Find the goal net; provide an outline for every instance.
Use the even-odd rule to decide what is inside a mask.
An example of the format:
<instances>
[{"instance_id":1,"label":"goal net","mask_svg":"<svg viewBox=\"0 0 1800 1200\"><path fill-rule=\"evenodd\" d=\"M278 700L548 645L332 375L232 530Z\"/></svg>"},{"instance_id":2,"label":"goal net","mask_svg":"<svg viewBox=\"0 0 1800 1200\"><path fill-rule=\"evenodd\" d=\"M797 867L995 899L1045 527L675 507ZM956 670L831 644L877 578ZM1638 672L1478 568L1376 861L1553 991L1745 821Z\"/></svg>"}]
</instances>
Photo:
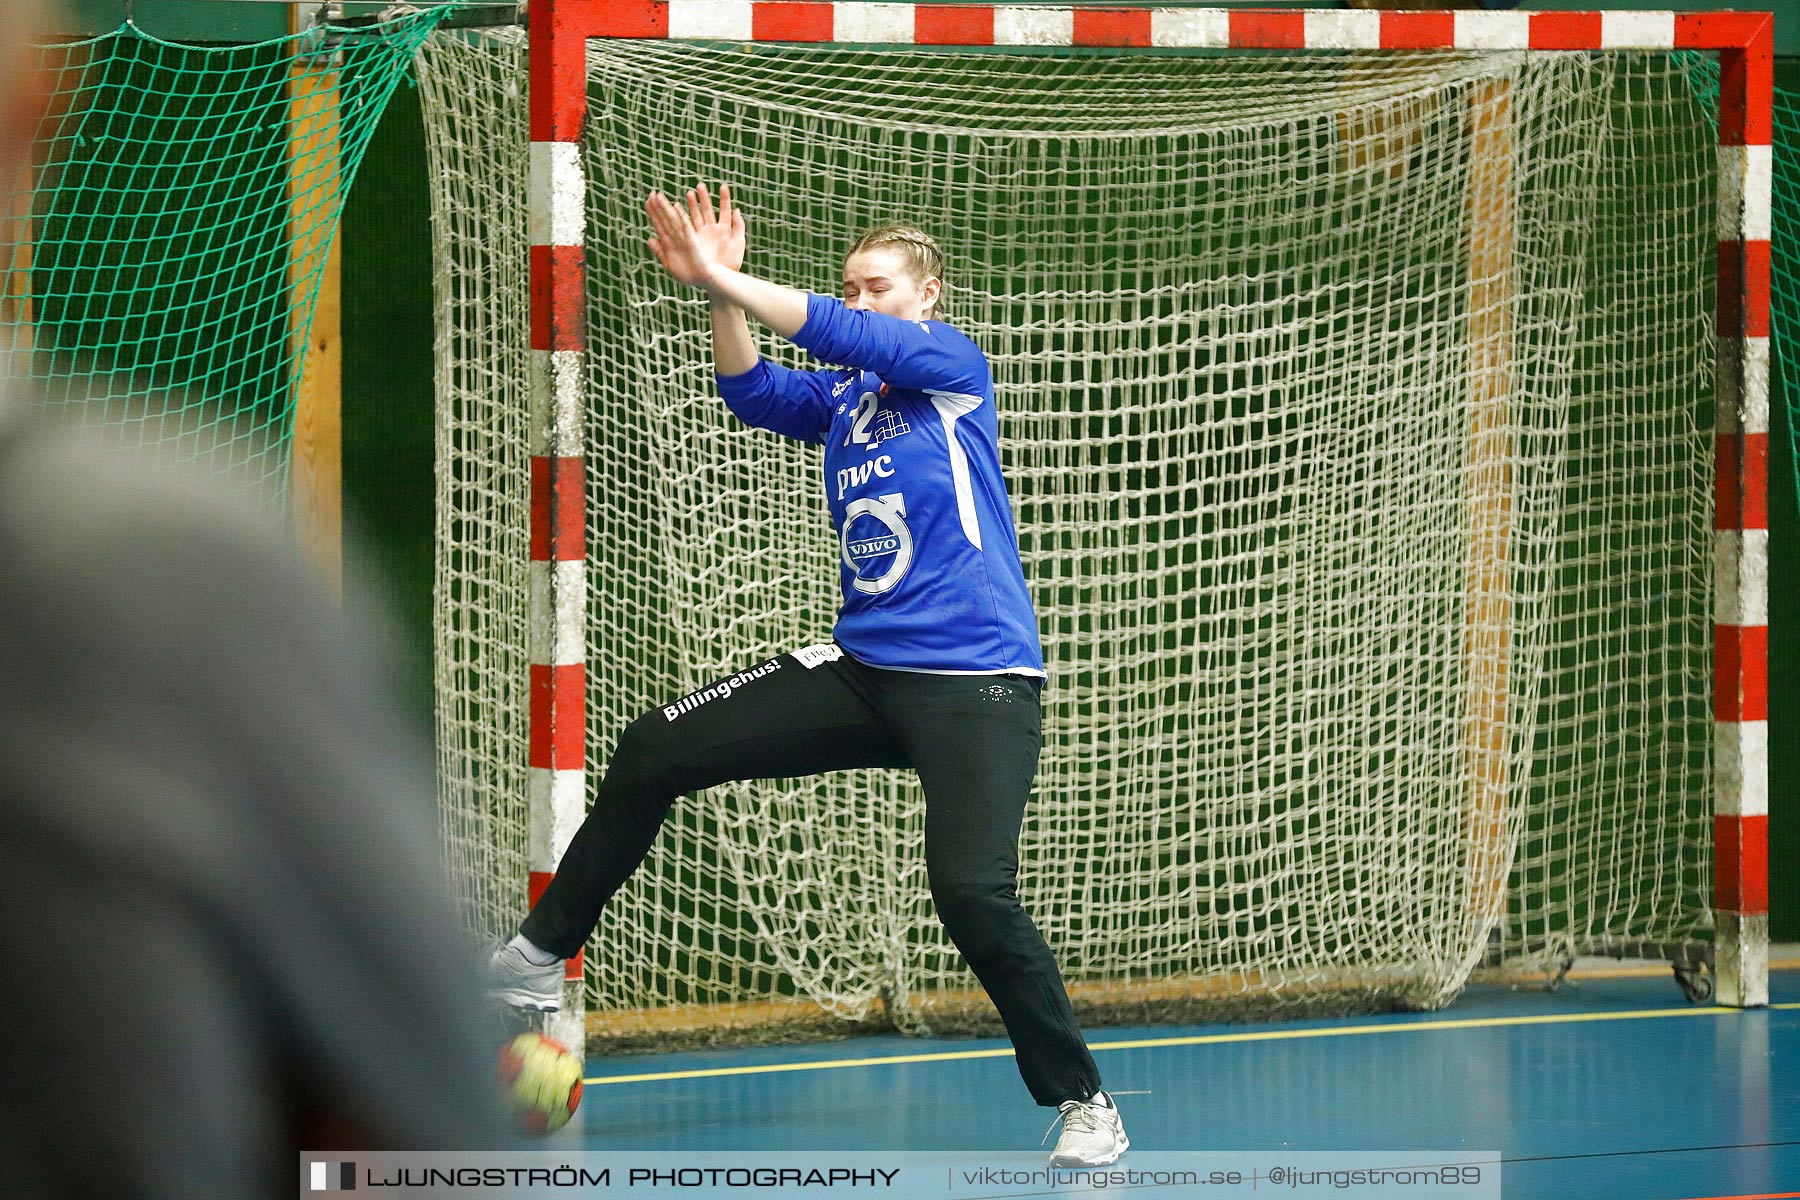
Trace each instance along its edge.
<instances>
[{"instance_id":1,"label":"goal net","mask_svg":"<svg viewBox=\"0 0 1800 1200\"><path fill-rule=\"evenodd\" d=\"M0 374L24 378L44 401L118 444L232 476L273 514L286 494L296 386L303 370L316 295L346 197L387 102L408 74L415 49L442 17L428 13L374 25L355 34L322 28L258 44L179 45L160 40L131 23L105 36L44 46L37 55L50 95L32 166L0 184Z\"/></svg>"},{"instance_id":2,"label":"goal net","mask_svg":"<svg viewBox=\"0 0 1800 1200\"><path fill-rule=\"evenodd\" d=\"M1042 765L1021 846L1020 889L1088 1021L1448 1003L1484 963L1550 969L1570 952L1686 954L1710 939L1712 455L1716 133L1679 56L1648 54L1129 54L1068 50L989 52L592 41L588 52L589 772L633 716L723 674L828 637L837 603L836 550L811 449L738 425L714 395L704 299L671 285L645 249L644 194L727 180L749 214L749 271L796 286L834 292L843 251L863 228L897 218L932 230L948 250L948 318L981 344L995 368L1005 466L1050 674ZM994 1028L994 1014L936 922L925 883L922 794L908 772L862 772L722 787L679 803L645 866L610 905L586 959L596 1035L732 1037L881 1020L909 1031ZM523 33L437 33L420 53L433 185L439 312L438 730L450 853L487 934L508 934L527 908L528 80ZM802 357L768 336L764 353L797 365Z\"/></svg>"}]
</instances>

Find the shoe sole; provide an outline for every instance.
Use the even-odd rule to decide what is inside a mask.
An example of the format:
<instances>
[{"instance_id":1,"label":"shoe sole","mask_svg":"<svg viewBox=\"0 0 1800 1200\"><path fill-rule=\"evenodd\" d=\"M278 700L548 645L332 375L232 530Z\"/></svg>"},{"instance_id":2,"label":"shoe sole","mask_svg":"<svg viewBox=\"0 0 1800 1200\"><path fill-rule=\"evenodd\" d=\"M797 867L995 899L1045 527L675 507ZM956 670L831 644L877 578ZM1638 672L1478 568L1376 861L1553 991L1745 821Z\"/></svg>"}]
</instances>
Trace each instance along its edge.
<instances>
[{"instance_id":1,"label":"shoe sole","mask_svg":"<svg viewBox=\"0 0 1800 1200\"><path fill-rule=\"evenodd\" d=\"M1092 1160L1073 1158L1060 1159L1053 1155L1050 1160L1050 1167L1057 1168L1101 1167L1113 1164L1128 1150L1130 1145L1128 1137L1121 1131L1119 1144L1116 1152L1108 1158Z\"/></svg>"},{"instance_id":2,"label":"shoe sole","mask_svg":"<svg viewBox=\"0 0 1800 1200\"><path fill-rule=\"evenodd\" d=\"M518 991L501 991L490 992L490 998L497 1002L516 1008L543 1013L551 1013L560 1011L560 999L547 1000L540 995Z\"/></svg>"}]
</instances>

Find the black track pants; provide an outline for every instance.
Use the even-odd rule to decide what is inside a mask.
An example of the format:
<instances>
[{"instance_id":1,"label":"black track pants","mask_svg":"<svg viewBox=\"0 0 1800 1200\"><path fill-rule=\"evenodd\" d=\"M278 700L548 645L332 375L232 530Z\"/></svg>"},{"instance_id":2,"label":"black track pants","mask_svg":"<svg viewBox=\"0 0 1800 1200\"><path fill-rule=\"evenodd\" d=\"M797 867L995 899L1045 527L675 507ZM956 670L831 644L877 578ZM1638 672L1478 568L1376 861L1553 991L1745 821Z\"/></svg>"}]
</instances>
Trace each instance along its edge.
<instances>
[{"instance_id":1,"label":"black track pants","mask_svg":"<svg viewBox=\"0 0 1800 1200\"><path fill-rule=\"evenodd\" d=\"M585 820L564 856L555 877L521 928L533 944L567 957L578 952L594 928L604 905L642 861L677 797L729 781L802 777L854 767L913 768L926 794L926 863L936 909L952 940L976 973L1006 1024L1026 1086L1042 1106L1092 1095L1100 1086L1098 1070L1080 1034L1054 958L1016 896L1017 842L1041 744L1040 680L1026 676L934 675L871 668L828 644L758 663L697 692L641 715L621 735Z\"/></svg>"}]
</instances>

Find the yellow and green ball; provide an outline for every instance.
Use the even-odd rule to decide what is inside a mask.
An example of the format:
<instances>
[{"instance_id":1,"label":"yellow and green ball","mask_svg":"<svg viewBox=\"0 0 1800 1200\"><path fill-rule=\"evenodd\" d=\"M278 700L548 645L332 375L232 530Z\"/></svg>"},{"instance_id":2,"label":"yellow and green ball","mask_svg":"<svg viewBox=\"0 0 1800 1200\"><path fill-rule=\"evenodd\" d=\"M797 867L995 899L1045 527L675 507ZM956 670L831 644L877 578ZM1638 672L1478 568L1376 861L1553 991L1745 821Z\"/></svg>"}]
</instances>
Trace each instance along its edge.
<instances>
[{"instance_id":1,"label":"yellow and green ball","mask_svg":"<svg viewBox=\"0 0 1800 1200\"><path fill-rule=\"evenodd\" d=\"M542 1034L534 1032L517 1035L501 1047L496 1068L504 1103L524 1131L539 1135L552 1133L566 1125L579 1105L582 1092L581 1063L564 1045Z\"/></svg>"}]
</instances>

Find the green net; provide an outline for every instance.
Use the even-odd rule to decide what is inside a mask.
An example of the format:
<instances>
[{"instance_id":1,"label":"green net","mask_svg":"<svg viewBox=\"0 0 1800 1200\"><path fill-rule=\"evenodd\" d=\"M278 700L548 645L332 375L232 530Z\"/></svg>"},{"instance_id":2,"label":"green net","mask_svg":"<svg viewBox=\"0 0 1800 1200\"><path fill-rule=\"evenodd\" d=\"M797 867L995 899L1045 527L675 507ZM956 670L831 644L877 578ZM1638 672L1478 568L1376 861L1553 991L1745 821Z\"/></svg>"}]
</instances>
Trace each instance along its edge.
<instances>
[{"instance_id":1,"label":"green net","mask_svg":"<svg viewBox=\"0 0 1800 1200\"><path fill-rule=\"evenodd\" d=\"M277 503L285 492L294 402L319 285L344 201L378 119L438 15L423 14L352 32L322 29L255 45L197 46L162 42L131 24L105 37L44 47L41 58L54 92L34 168L17 179L3 182L11 225L0 334L12 374L28 377L46 400L130 446L153 448L233 472Z\"/></svg>"}]
</instances>

